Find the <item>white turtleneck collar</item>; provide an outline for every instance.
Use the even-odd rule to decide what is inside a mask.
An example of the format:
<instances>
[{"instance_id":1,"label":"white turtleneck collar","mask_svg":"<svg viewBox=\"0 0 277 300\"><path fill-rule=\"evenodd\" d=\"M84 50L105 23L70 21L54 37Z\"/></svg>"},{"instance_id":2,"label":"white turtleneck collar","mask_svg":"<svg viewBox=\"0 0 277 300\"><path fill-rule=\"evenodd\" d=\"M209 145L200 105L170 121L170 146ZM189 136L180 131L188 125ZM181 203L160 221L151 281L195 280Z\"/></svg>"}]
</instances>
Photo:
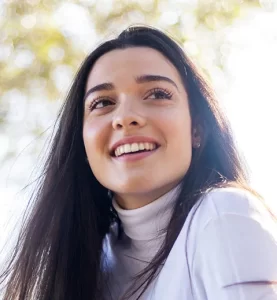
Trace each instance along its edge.
<instances>
[{"instance_id":1,"label":"white turtleneck collar","mask_svg":"<svg viewBox=\"0 0 277 300\"><path fill-rule=\"evenodd\" d=\"M167 193L162 196L149 204L144 206L137 209L127 210L120 208L115 199L113 197L112 203L114 208L117 212L120 219L122 223L123 229L126 235L133 240L151 240L158 237L163 231L167 226L173 211L174 203L177 198L180 184L174 188Z\"/></svg>"}]
</instances>

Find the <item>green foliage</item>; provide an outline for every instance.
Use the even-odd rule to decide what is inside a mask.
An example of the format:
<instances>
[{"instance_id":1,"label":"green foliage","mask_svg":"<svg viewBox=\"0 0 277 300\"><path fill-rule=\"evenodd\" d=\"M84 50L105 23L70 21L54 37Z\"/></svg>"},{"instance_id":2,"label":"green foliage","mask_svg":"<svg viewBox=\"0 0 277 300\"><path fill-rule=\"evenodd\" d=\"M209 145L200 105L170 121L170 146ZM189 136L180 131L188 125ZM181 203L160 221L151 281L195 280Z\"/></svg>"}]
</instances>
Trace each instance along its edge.
<instances>
[{"instance_id":1,"label":"green foliage","mask_svg":"<svg viewBox=\"0 0 277 300\"><path fill-rule=\"evenodd\" d=\"M203 37L208 38L213 37L219 32L232 25L233 21L241 17L253 8L259 9L259 0L253 0L159 0L74 0L69 1L53 0L5 0L0 3L0 105L0 128L15 144L19 137L28 134L35 136L47 127L49 114L44 113L44 103L49 102L57 103L64 98L74 74L83 59L97 44L131 24L142 23L158 27L165 30L177 39L184 47L190 45L187 50L203 68L204 72L209 73L209 69L205 62L210 59L213 65L220 68L224 67L220 49L222 41L214 38L208 53L207 44L203 44ZM8 153L4 158L11 157L17 153L16 146L10 146ZM34 109L35 105L39 105L38 113L21 114L22 110ZM11 114L15 114L16 121L11 121ZM19 94L23 97L14 100L14 96ZM11 105L11 101L15 101L16 105ZM15 113L17 107L19 111Z\"/></svg>"},{"instance_id":2,"label":"green foliage","mask_svg":"<svg viewBox=\"0 0 277 300\"><path fill-rule=\"evenodd\" d=\"M0 31L5 33L1 40L1 47L8 49L9 55L0 63L1 71L0 75L1 87L1 94L15 87L24 93L32 94L32 80L47 82L46 90L48 100L56 99L64 95L57 87L51 76L51 72L58 65L69 65L75 72L85 53L74 45L74 39L60 28L53 18L53 14L64 2L51 0L44 1L34 0L26 1L18 0L16 1L7 1L2 4L3 9ZM157 25L163 28L183 42L191 36L185 31L186 25L182 19L191 14L195 19L195 30L201 26L209 30L217 30L230 25L234 19L239 17L242 11L250 5L258 5L257 1L241 1L237 0L219 1L200 0L197 5L193 5L194 1L160 1L154 0L134 1L124 0L104 1L67 1L65 2L80 6L87 11L93 23L94 29L99 37L103 37L117 29L117 31L132 23L145 23L153 26ZM28 65L20 64L19 60L20 52L33 57L32 62ZM64 52L62 57L55 59L51 58L51 50ZM168 10L168 21L166 18ZM74 24L74 19L70 21Z\"/></svg>"}]
</instances>

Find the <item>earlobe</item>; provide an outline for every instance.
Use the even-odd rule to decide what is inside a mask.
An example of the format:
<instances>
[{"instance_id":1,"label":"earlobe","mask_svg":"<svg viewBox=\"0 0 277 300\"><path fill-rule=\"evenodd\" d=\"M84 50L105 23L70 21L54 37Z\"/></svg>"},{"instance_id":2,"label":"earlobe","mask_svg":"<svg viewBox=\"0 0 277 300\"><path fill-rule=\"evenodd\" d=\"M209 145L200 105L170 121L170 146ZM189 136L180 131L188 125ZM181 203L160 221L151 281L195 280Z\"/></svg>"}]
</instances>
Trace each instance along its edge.
<instances>
[{"instance_id":1,"label":"earlobe","mask_svg":"<svg viewBox=\"0 0 277 300\"><path fill-rule=\"evenodd\" d=\"M193 148L199 148L201 145L201 135L199 126L195 127L194 126L192 133L192 144Z\"/></svg>"},{"instance_id":2,"label":"earlobe","mask_svg":"<svg viewBox=\"0 0 277 300\"><path fill-rule=\"evenodd\" d=\"M200 148L201 144L200 142L194 142L193 144L193 148L197 148L195 149Z\"/></svg>"}]
</instances>

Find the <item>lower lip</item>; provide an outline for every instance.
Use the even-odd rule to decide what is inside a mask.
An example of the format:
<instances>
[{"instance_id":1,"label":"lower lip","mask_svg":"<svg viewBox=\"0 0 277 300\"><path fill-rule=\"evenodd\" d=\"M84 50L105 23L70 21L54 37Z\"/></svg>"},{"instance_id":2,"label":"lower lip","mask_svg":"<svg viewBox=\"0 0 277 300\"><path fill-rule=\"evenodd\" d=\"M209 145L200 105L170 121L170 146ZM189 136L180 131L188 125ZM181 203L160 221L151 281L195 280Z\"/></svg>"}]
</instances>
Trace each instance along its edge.
<instances>
[{"instance_id":1,"label":"lower lip","mask_svg":"<svg viewBox=\"0 0 277 300\"><path fill-rule=\"evenodd\" d=\"M155 153L158 149L157 147L156 149L148 151L138 153L134 154L126 154L118 157L114 157L114 159L119 160L117 161L130 162L140 160L149 156Z\"/></svg>"}]
</instances>

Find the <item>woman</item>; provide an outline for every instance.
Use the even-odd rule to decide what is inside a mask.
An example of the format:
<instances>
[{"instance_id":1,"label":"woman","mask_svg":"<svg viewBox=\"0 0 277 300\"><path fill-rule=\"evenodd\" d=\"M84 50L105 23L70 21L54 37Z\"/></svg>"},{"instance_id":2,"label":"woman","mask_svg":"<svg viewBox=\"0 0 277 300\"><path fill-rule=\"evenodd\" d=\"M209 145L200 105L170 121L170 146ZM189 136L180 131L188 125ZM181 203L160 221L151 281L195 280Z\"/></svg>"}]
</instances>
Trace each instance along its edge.
<instances>
[{"instance_id":1,"label":"woman","mask_svg":"<svg viewBox=\"0 0 277 300\"><path fill-rule=\"evenodd\" d=\"M165 34L155 29L141 26L133 26L124 31L116 38L101 45L86 58L77 75L59 117L59 123L36 197L35 206L20 236L14 257L2 278L10 274L4 299L74 300L79 299L147 299L160 300L203 299L240 300L277 299L277 294L274 288L277 281L277 249L276 226L262 201L247 187L246 178L227 122L208 85L179 46Z\"/></svg>"}]
</instances>

